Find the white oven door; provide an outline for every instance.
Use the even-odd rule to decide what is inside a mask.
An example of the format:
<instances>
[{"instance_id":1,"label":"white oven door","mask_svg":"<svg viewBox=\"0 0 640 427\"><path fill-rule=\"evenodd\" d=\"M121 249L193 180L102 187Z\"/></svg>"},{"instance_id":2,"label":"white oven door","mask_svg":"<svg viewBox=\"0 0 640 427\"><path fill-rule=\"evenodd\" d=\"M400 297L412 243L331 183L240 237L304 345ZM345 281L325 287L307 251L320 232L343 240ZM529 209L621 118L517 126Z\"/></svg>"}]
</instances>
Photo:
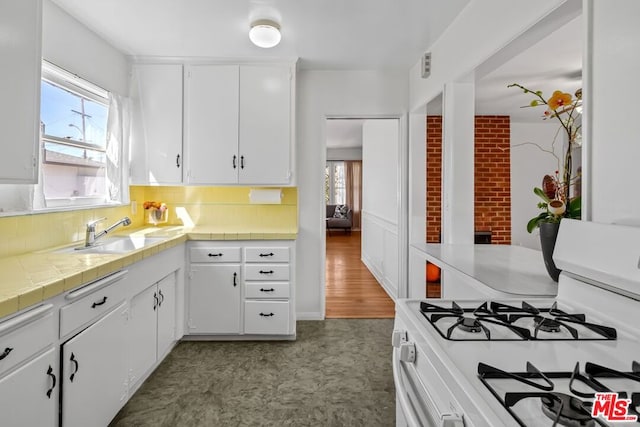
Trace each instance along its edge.
<instances>
[{"instance_id":1,"label":"white oven door","mask_svg":"<svg viewBox=\"0 0 640 427\"><path fill-rule=\"evenodd\" d=\"M416 354L416 347L414 343L405 341L400 342L394 336L394 346L392 359L394 380L396 391L396 427L464 427L464 422L461 415L441 412L422 381L414 365ZM402 334L402 332L394 331L394 335L398 333Z\"/></svg>"}]
</instances>

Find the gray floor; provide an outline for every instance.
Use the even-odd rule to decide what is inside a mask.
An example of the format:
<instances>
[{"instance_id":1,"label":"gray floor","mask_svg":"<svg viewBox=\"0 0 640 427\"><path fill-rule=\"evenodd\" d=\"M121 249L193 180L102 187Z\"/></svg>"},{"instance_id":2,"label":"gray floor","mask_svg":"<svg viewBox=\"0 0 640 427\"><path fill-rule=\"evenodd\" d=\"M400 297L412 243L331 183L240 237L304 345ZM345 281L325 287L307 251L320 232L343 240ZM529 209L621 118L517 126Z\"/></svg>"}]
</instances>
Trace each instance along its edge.
<instances>
[{"instance_id":1,"label":"gray floor","mask_svg":"<svg viewBox=\"0 0 640 427\"><path fill-rule=\"evenodd\" d=\"M391 367L391 345L392 319L333 319L320 322L302 321L297 323L297 340L293 342L183 342L178 345L114 419L111 426L376 426L393 426L395 422L395 399Z\"/></svg>"}]
</instances>

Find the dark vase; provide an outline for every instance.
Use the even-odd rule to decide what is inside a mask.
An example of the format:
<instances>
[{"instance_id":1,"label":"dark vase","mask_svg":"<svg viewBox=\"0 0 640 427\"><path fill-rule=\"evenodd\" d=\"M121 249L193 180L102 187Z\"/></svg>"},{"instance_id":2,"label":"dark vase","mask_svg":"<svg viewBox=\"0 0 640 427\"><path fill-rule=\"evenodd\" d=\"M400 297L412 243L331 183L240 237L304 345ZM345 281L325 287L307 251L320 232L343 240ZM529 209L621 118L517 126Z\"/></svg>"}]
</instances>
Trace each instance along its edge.
<instances>
[{"instance_id":1,"label":"dark vase","mask_svg":"<svg viewBox=\"0 0 640 427\"><path fill-rule=\"evenodd\" d=\"M560 223L546 223L544 222L539 225L540 231L540 235L541 247L545 266L550 277L557 282L561 271L556 266L552 258L553 253L559 228Z\"/></svg>"}]
</instances>

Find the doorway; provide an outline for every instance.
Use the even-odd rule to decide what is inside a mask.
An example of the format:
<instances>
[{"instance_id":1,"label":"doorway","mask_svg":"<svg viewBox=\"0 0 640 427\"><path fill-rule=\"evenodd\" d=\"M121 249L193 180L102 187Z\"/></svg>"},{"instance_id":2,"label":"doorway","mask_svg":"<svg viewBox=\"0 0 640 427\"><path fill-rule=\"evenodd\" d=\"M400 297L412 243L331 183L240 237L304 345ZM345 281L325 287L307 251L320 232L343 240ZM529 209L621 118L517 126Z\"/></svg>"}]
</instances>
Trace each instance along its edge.
<instances>
[{"instance_id":1,"label":"doorway","mask_svg":"<svg viewBox=\"0 0 640 427\"><path fill-rule=\"evenodd\" d=\"M376 176L385 177L385 170L391 170L384 182L392 187L397 186L397 161L393 163L391 168L379 168L378 144L398 145L397 119L340 118L326 120L326 132L327 162L325 169L326 256L325 273L325 313L327 318L392 318L394 314L394 302L385 286L385 275L381 265L382 257L377 256L382 244L374 243L381 234L377 222L379 195L372 196L372 188L381 187L375 181L380 178L369 178L369 183L364 182L371 173L367 168L367 158L372 163L368 166L376 169ZM393 136L381 142L366 136L372 132L377 133L376 126L389 127ZM392 268L388 270L387 285L394 283ZM373 257L367 244L378 245ZM372 145L365 149L366 139ZM393 252L397 253L397 238ZM388 246L392 245L392 239L388 239ZM371 207L365 210L367 204Z\"/></svg>"}]
</instances>

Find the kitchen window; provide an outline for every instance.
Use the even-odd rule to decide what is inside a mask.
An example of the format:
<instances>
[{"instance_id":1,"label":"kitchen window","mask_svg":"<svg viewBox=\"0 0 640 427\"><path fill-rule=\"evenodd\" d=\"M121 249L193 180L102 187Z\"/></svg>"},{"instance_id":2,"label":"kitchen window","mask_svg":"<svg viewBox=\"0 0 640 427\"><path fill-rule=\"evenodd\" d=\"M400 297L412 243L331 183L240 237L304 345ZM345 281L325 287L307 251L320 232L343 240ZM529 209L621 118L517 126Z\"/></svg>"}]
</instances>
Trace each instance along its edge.
<instances>
[{"instance_id":1,"label":"kitchen window","mask_svg":"<svg viewBox=\"0 0 640 427\"><path fill-rule=\"evenodd\" d=\"M34 194L34 209L70 206L91 206L122 202L123 173L124 167L122 160L124 133L122 129L122 111L113 95L101 88L43 60L41 88L41 149L40 178Z\"/></svg>"}]
</instances>

